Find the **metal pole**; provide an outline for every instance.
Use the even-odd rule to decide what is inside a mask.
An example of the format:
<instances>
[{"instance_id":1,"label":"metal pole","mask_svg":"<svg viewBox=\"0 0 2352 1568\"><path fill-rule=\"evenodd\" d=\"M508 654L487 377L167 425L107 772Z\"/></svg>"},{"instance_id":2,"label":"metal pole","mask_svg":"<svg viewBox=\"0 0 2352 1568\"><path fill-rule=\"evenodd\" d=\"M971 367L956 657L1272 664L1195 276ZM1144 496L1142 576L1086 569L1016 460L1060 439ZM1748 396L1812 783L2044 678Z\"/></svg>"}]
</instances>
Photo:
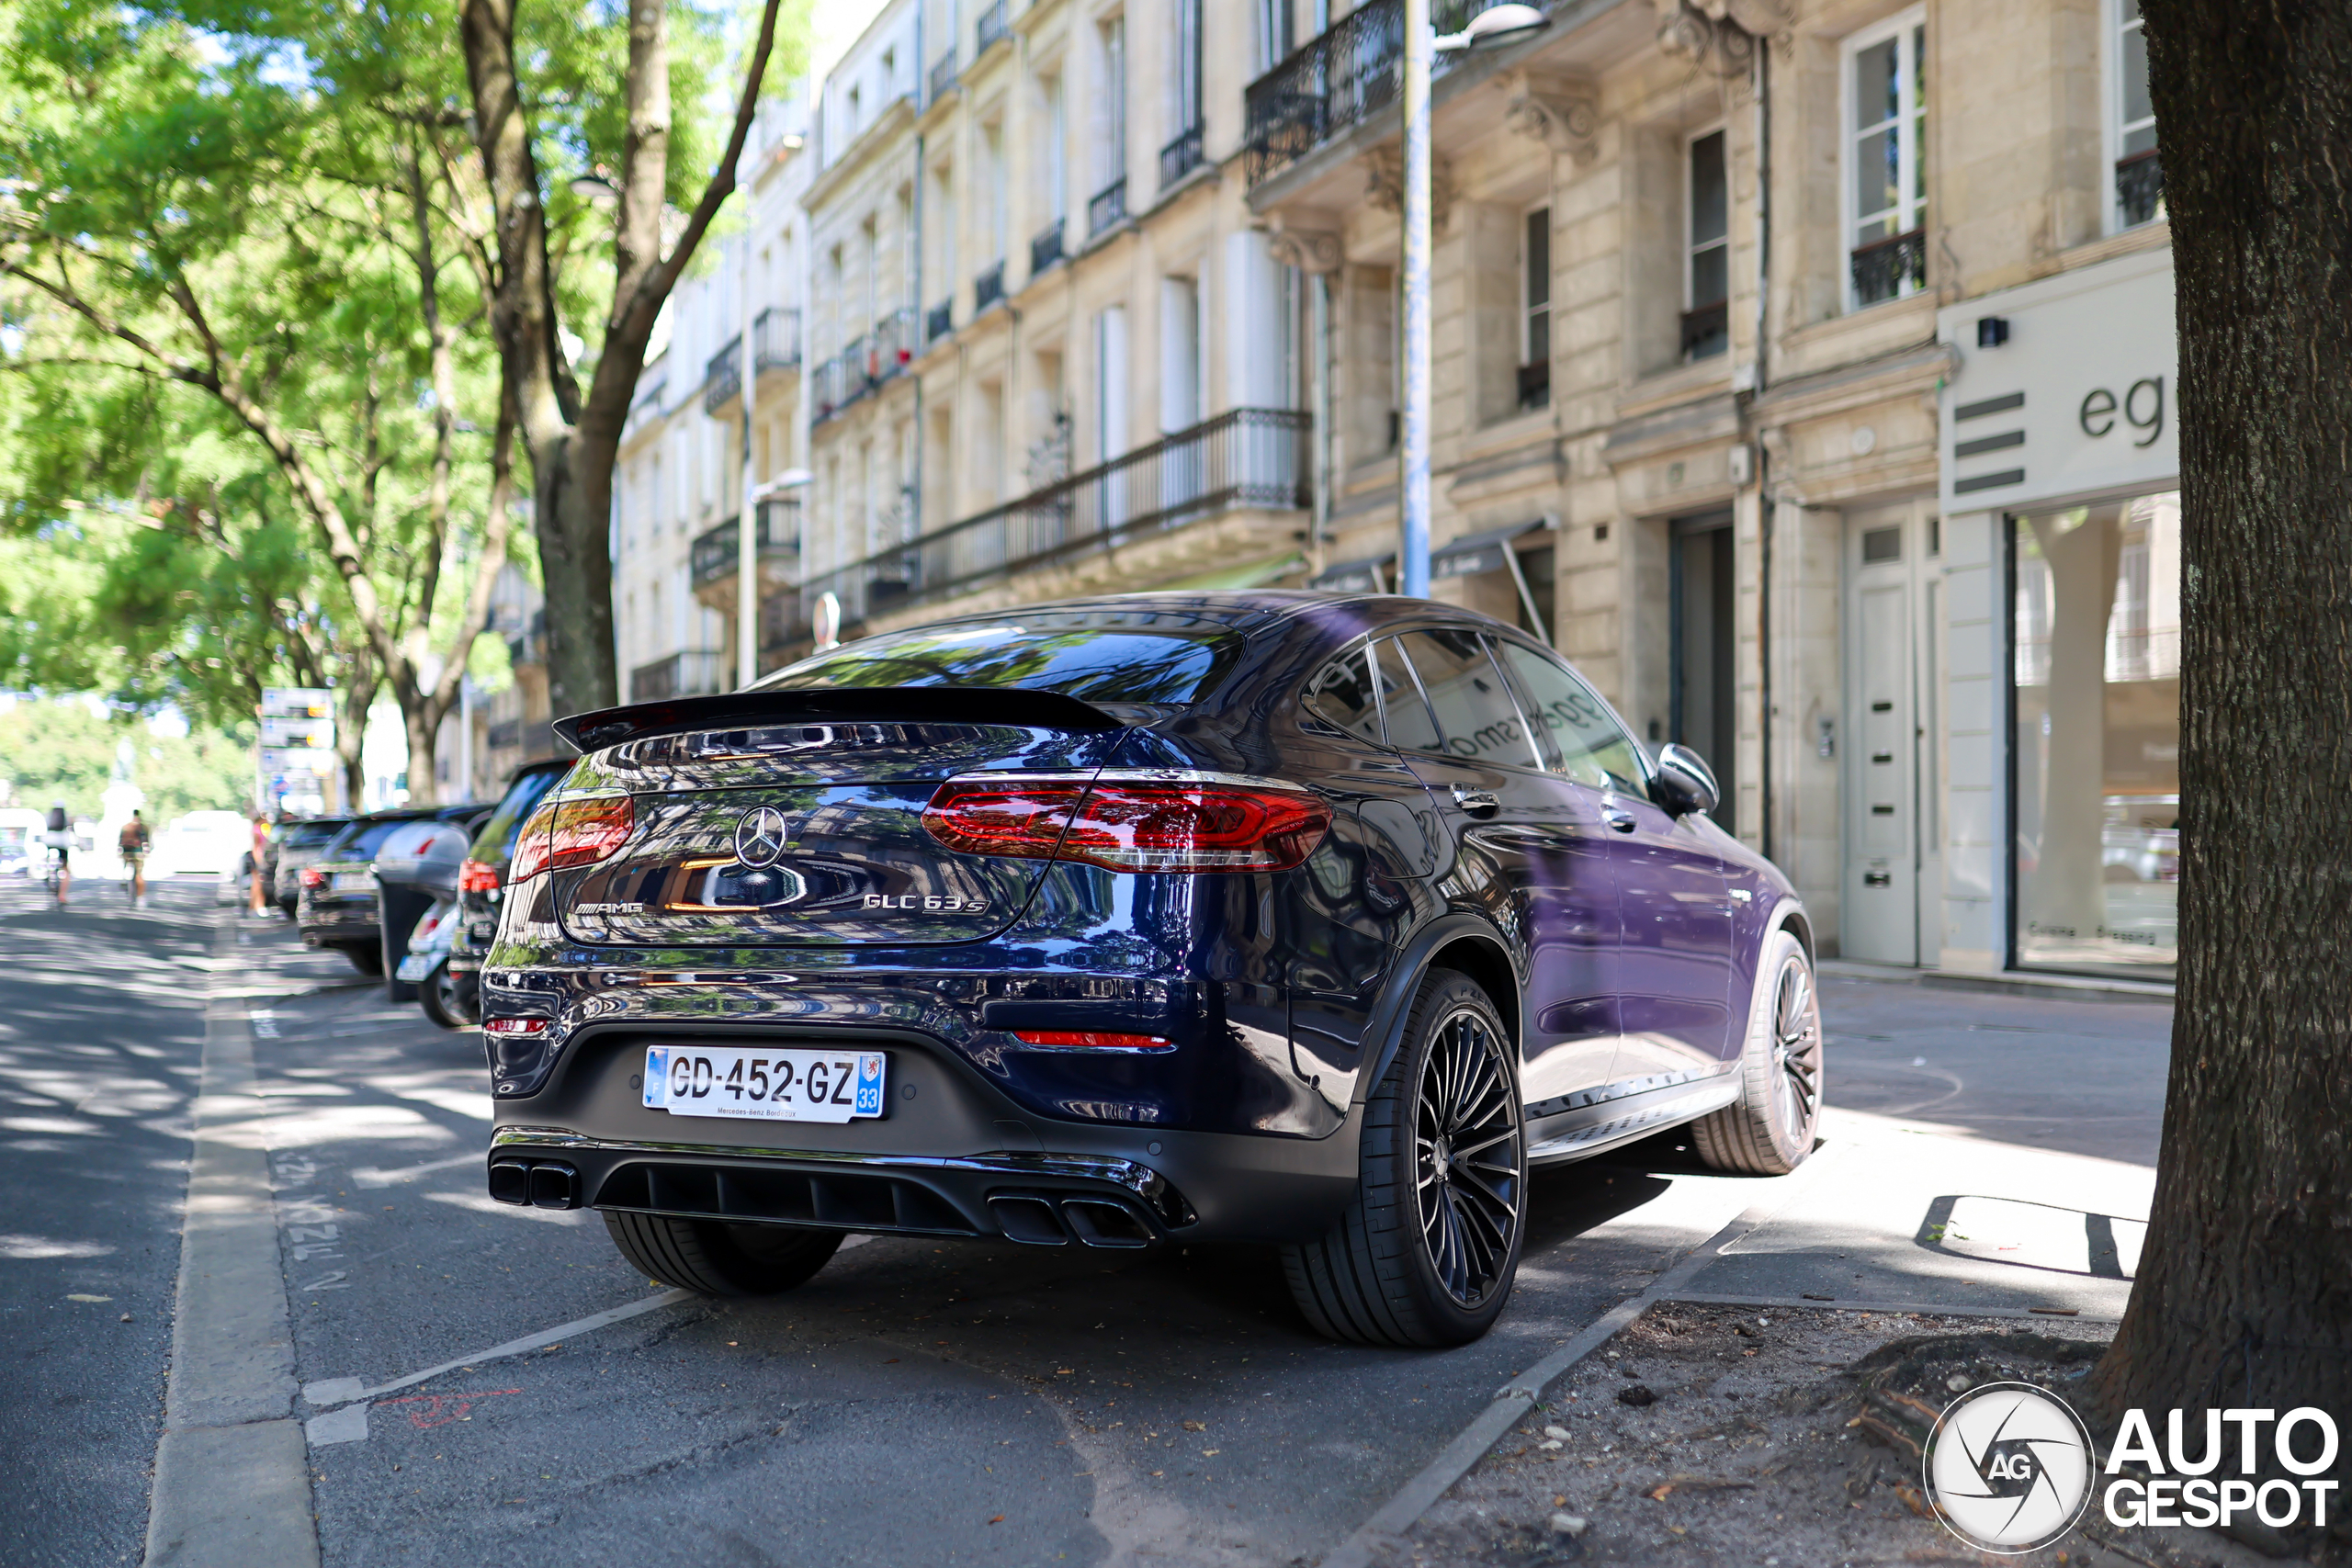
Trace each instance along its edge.
<instances>
[{"instance_id":1,"label":"metal pole","mask_svg":"<svg viewBox=\"0 0 2352 1568\"><path fill-rule=\"evenodd\" d=\"M749 210L743 237L741 334L742 468L738 522L737 685L747 686L758 678L758 626L760 603L758 579L759 538L756 496L758 479L755 461L754 415L757 372L754 323L753 249L755 235L756 193L747 187L745 197Z\"/></svg>"},{"instance_id":2,"label":"metal pole","mask_svg":"<svg viewBox=\"0 0 2352 1568\"><path fill-rule=\"evenodd\" d=\"M1430 89L1434 47L1428 0L1404 0L1402 204L1402 275L1403 344L1400 478L1399 592L1407 596L1428 597L1430 584L1430 478L1431 173Z\"/></svg>"}]
</instances>

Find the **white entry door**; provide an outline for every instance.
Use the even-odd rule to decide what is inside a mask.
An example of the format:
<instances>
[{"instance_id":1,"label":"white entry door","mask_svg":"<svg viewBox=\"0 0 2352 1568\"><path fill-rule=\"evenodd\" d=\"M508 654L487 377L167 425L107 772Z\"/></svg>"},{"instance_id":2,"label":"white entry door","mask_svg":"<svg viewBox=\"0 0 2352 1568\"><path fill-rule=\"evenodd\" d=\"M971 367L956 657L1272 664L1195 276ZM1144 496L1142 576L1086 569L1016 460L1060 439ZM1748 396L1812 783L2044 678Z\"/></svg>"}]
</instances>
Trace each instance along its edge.
<instances>
[{"instance_id":1,"label":"white entry door","mask_svg":"<svg viewBox=\"0 0 2352 1568\"><path fill-rule=\"evenodd\" d=\"M1922 703L1930 638L1922 635L1926 617L1920 584L1935 564L1926 558L1936 541L1932 515L1907 504L1849 512L1846 533L1847 629L1844 770L1846 867L1840 920L1840 954L1864 962L1916 966L1934 955L1937 940L1923 942L1923 822L1930 750Z\"/></svg>"}]
</instances>

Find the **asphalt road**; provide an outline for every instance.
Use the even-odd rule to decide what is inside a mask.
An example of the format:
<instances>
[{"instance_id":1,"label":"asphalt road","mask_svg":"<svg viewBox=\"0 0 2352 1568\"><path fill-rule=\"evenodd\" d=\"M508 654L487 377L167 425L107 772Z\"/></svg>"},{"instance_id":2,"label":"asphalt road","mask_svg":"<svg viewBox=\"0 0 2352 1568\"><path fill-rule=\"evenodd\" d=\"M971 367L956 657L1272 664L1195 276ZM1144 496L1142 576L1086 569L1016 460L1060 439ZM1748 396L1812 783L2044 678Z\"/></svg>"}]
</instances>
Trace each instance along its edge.
<instances>
[{"instance_id":1,"label":"asphalt road","mask_svg":"<svg viewBox=\"0 0 2352 1568\"><path fill-rule=\"evenodd\" d=\"M1669 1137L1535 1181L1528 1259L1512 1308L1487 1341L1442 1355L1369 1351L1317 1340L1291 1307L1271 1252L1204 1248L1116 1257L971 1243L859 1238L800 1292L758 1303L667 1303L516 1356L484 1351L662 1294L615 1254L596 1216L509 1209L486 1199L480 1172L490 1111L476 1040L441 1032L273 924L238 924L232 958L218 957L203 889L167 890L162 914L51 912L0 888L0 1354L17 1373L0 1407L0 1458L36 1505L0 1519L0 1562L136 1561L163 1387L187 1128L206 995L243 995L266 1112L248 1133L270 1151L299 1378L314 1392L311 1484L326 1564L472 1562L501 1557L632 1563L1312 1563L1357 1527L1485 1405L1496 1388L1783 1184L1707 1174ZM1833 979L1826 985L1836 1103L1824 1150L1858 1164L1787 1204L1748 1255L1720 1258L1708 1274L1769 1293L1828 1282L1900 1301L1964 1284L2021 1299L2128 1286L2044 1256L1964 1258L1917 1237L1918 1195L1887 1175L1908 1170L1937 1191L1944 1157L1997 1198L2004 1170L2034 1193L2146 1175L2162 1089L2164 1009L1974 997Z\"/></svg>"}]
</instances>

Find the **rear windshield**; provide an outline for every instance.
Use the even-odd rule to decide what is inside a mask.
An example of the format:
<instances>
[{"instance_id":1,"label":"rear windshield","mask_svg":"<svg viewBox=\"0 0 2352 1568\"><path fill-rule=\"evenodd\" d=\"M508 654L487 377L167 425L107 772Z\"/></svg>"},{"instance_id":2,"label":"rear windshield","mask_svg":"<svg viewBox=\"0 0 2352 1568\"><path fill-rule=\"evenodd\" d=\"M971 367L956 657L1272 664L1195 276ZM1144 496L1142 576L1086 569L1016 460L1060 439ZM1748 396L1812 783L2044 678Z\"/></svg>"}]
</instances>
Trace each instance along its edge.
<instances>
[{"instance_id":1,"label":"rear windshield","mask_svg":"<svg viewBox=\"0 0 2352 1568\"><path fill-rule=\"evenodd\" d=\"M563 777L568 768L559 767L532 771L514 779L497 807L476 836L469 852L469 858L492 864L503 864L511 860L515 840L532 811Z\"/></svg>"},{"instance_id":2,"label":"rear windshield","mask_svg":"<svg viewBox=\"0 0 2352 1568\"><path fill-rule=\"evenodd\" d=\"M326 858L336 861L356 861L372 860L384 841L399 829L421 819L413 816L353 823L326 852Z\"/></svg>"},{"instance_id":3,"label":"rear windshield","mask_svg":"<svg viewBox=\"0 0 2352 1568\"><path fill-rule=\"evenodd\" d=\"M300 821L288 825L283 830L280 841L283 847L300 849L315 847L328 842L348 825L347 821L339 819L324 821Z\"/></svg>"},{"instance_id":4,"label":"rear windshield","mask_svg":"<svg viewBox=\"0 0 2352 1568\"><path fill-rule=\"evenodd\" d=\"M928 685L1046 690L1092 702L1186 705L1212 688L1239 653L1242 638L1227 625L1194 616L1152 611L1014 615L997 621L912 628L861 639L792 664L754 684L760 690Z\"/></svg>"}]
</instances>

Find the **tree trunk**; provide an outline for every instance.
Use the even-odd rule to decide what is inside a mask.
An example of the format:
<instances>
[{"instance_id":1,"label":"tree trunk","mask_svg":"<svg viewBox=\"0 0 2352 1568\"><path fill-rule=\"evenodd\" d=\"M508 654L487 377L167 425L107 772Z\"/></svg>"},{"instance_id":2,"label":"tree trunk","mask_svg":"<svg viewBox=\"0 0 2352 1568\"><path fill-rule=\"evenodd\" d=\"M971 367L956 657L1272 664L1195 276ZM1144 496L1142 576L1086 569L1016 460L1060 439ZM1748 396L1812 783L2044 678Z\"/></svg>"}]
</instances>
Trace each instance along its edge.
<instances>
[{"instance_id":1,"label":"tree trunk","mask_svg":"<svg viewBox=\"0 0 2352 1568\"><path fill-rule=\"evenodd\" d=\"M2345 779L2352 774L2352 525L2346 514L2346 452L2352 452L2352 359L2343 324L2352 318L2352 8L2325 0L2143 0L2177 276L2183 497L2182 859L2178 997L2157 1185L2145 1250L2127 1314L2092 1386L2103 1416L2179 1408L2321 1406L2343 1423L2352 1412L2352 840L2345 832Z\"/></svg>"}]
</instances>

